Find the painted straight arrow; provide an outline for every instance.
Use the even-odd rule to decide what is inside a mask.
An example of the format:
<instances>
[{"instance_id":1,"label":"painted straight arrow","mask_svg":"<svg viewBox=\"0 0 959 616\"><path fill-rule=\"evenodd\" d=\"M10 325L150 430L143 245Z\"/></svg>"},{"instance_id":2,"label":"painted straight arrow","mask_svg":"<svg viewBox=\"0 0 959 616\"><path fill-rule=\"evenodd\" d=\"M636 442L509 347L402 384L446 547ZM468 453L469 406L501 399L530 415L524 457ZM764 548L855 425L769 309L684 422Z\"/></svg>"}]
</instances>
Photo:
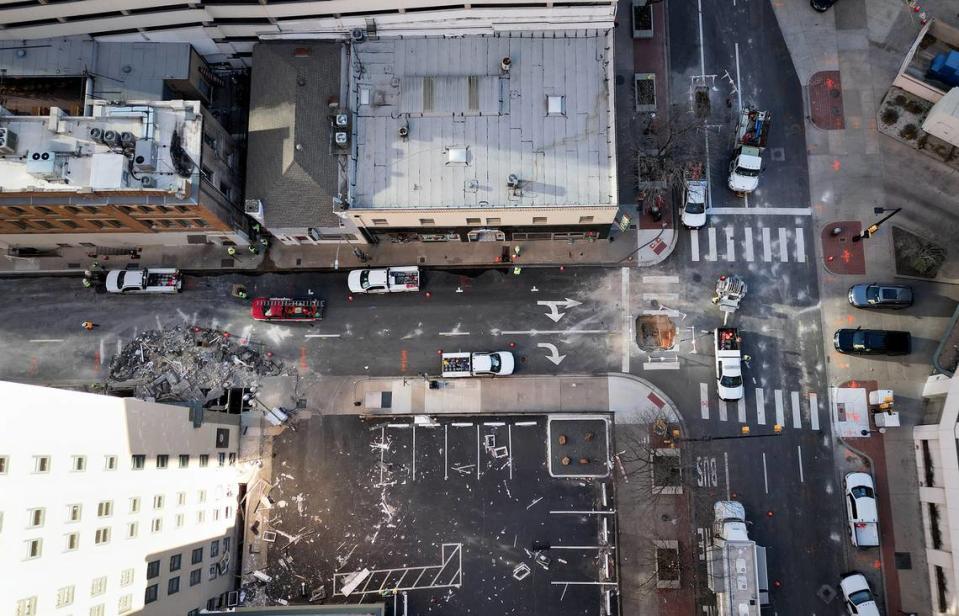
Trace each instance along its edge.
<instances>
[{"instance_id":1,"label":"painted straight arrow","mask_svg":"<svg viewBox=\"0 0 959 616\"><path fill-rule=\"evenodd\" d=\"M567 298L563 301L554 300L548 301L538 301L537 304L543 306L547 306L550 310L550 312L544 314L554 322L557 322L566 314L559 312L560 307L568 309L583 304L573 299Z\"/></svg>"},{"instance_id":2,"label":"painted straight arrow","mask_svg":"<svg viewBox=\"0 0 959 616\"><path fill-rule=\"evenodd\" d=\"M566 355L560 355L557 346L553 344L549 343L538 343L537 346L546 349L551 353L545 357L557 366L565 359Z\"/></svg>"}]
</instances>

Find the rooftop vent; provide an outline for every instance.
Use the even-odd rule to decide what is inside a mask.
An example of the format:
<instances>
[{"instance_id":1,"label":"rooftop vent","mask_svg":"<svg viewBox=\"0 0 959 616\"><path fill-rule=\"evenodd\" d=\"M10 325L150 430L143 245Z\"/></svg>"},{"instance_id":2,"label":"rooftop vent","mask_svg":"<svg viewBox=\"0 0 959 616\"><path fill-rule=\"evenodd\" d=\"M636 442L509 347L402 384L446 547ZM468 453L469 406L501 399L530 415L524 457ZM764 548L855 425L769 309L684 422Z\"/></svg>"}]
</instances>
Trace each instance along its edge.
<instances>
[{"instance_id":1,"label":"rooftop vent","mask_svg":"<svg viewBox=\"0 0 959 616\"><path fill-rule=\"evenodd\" d=\"M409 129L408 125L403 125L398 128L398 133L401 139L407 139L409 135Z\"/></svg>"},{"instance_id":2,"label":"rooftop vent","mask_svg":"<svg viewBox=\"0 0 959 616\"><path fill-rule=\"evenodd\" d=\"M335 117L335 123L337 127L344 127L348 126L349 122L349 118L348 114L344 113L337 113Z\"/></svg>"},{"instance_id":3,"label":"rooftop vent","mask_svg":"<svg viewBox=\"0 0 959 616\"><path fill-rule=\"evenodd\" d=\"M354 28L351 32L351 39L353 43L360 43L365 41L367 33L365 29L359 28Z\"/></svg>"},{"instance_id":4,"label":"rooftop vent","mask_svg":"<svg viewBox=\"0 0 959 616\"><path fill-rule=\"evenodd\" d=\"M447 156L447 165L455 165L464 166L468 164L468 146L450 146L446 148Z\"/></svg>"},{"instance_id":5,"label":"rooftop vent","mask_svg":"<svg viewBox=\"0 0 959 616\"><path fill-rule=\"evenodd\" d=\"M507 179L507 186L514 189L520 187L520 178L515 174L510 174Z\"/></svg>"},{"instance_id":6,"label":"rooftop vent","mask_svg":"<svg viewBox=\"0 0 959 616\"><path fill-rule=\"evenodd\" d=\"M503 73L508 73L511 67L511 57L504 57L501 61L501 69Z\"/></svg>"}]
</instances>

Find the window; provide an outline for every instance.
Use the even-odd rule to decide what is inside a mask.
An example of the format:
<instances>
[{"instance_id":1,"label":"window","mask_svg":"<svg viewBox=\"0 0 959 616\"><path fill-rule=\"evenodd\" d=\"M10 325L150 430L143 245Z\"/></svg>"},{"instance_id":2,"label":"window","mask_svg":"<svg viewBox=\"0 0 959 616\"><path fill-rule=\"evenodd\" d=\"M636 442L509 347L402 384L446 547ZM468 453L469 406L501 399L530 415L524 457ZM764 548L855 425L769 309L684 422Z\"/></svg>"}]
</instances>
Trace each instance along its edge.
<instances>
[{"instance_id":1,"label":"window","mask_svg":"<svg viewBox=\"0 0 959 616\"><path fill-rule=\"evenodd\" d=\"M184 506L186 503L186 492L182 491L177 493L177 506Z\"/></svg>"},{"instance_id":2,"label":"window","mask_svg":"<svg viewBox=\"0 0 959 616\"><path fill-rule=\"evenodd\" d=\"M447 158L446 165L464 166L468 164L469 156L468 146L449 146L446 148Z\"/></svg>"},{"instance_id":3,"label":"window","mask_svg":"<svg viewBox=\"0 0 959 616\"><path fill-rule=\"evenodd\" d=\"M138 513L140 509L140 497L131 497L129 500L129 513L133 514L134 513Z\"/></svg>"},{"instance_id":4,"label":"window","mask_svg":"<svg viewBox=\"0 0 959 616\"><path fill-rule=\"evenodd\" d=\"M486 218L486 224L489 225L500 225L501 223L501 219L499 218Z\"/></svg>"},{"instance_id":5,"label":"window","mask_svg":"<svg viewBox=\"0 0 959 616\"><path fill-rule=\"evenodd\" d=\"M182 556L180 554L176 554L171 556L169 566L171 572L179 570L181 567Z\"/></svg>"},{"instance_id":6,"label":"window","mask_svg":"<svg viewBox=\"0 0 959 616\"><path fill-rule=\"evenodd\" d=\"M45 515L45 509L43 508L28 509L28 523L27 528L37 528L43 526Z\"/></svg>"},{"instance_id":7,"label":"window","mask_svg":"<svg viewBox=\"0 0 959 616\"><path fill-rule=\"evenodd\" d=\"M96 530L95 535L95 545L102 545L108 543L110 540L111 535L111 531L110 527L105 527Z\"/></svg>"},{"instance_id":8,"label":"window","mask_svg":"<svg viewBox=\"0 0 959 616\"><path fill-rule=\"evenodd\" d=\"M228 454L228 464L232 466L236 464L237 458L237 454L235 453L232 453Z\"/></svg>"},{"instance_id":9,"label":"window","mask_svg":"<svg viewBox=\"0 0 959 616\"><path fill-rule=\"evenodd\" d=\"M592 223L595 217L591 216L580 216L579 219L579 224L583 224Z\"/></svg>"},{"instance_id":10,"label":"window","mask_svg":"<svg viewBox=\"0 0 959 616\"><path fill-rule=\"evenodd\" d=\"M190 454L179 454L179 468L185 468L189 467L190 458Z\"/></svg>"},{"instance_id":11,"label":"window","mask_svg":"<svg viewBox=\"0 0 959 616\"><path fill-rule=\"evenodd\" d=\"M217 141L215 137L205 132L203 134L203 142L212 149L215 150L217 149Z\"/></svg>"},{"instance_id":12,"label":"window","mask_svg":"<svg viewBox=\"0 0 959 616\"><path fill-rule=\"evenodd\" d=\"M45 473L49 472L50 468L50 456L34 456L34 473Z\"/></svg>"},{"instance_id":13,"label":"window","mask_svg":"<svg viewBox=\"0 0 959 616\"><path fill-rule=\"evenodd\" d=\"M158 594L158 586L155 584L148 586L145 590L145 596L144 600L145 604L148 604L156 601Z\"/></svg>"},{"instance_id":14,"label":"window","mask_svg":"<svg viewBox=\"0 0 959 616\"><path fill-rule=\"evenodd\" d=\"M107 588L107 576L102 576L93 579L91 585L91 597L95 597L101 595L105 593Z\"/></svg>"},{"instance_id":15,"label":"window","mask_svg":"<svg viewBox=\"0 0 959 616\"><path fill-rule=\"evenodd\" d=\"M153 501L153 509L162 509L164 505L164 495L155 495Z\"/></svg>"},{"instance_id":16,"label":"window","mask_svg":"<svg viewBox=\"0 0 959 616\"><path fill-rule=\"evenodd\" d=\"M371 223L375 226L388 226L388 220L386 219L374 218Z\"/></svg>"},{"instance_id":17,"label":"window","mask_svg":"<svg viewBox=\"0 0 959 616\"><path fill-rule=\"evenodd\" d=\"M57 592L56 607L60 608L68 606L72 604L74 600L75 590L75 586L72 585L60 588Z\"/></svg>"},{"instance_id":18,"label":"window","mask_svg":"<svg viewBox=\"0 0 959 616\"><path fill-rule=\"evenodd\" d=\"M136 537L138 533L138 522L130 522L127 526L127 539L131 539Z\"/></svg>"},{"instance_id":19,"label":"window","mask_svg":"<svg viewBox=\"0 0 959 616\"><path fill-rule=\"evenodd\" d=\"M426 218L420 218L419 220L419 224L422 225L434 225L436 224L434 219Z\"/></svg>"},{"instance_id":20,"label":"window","mask_svg":"<svg viewBox=\"0 0 959 616\"><path fill-rule=\"evenodd\" d=\"M219 508L214 508L213 511L213 517L214 521L218 521L220 518L220 512Z\"/></svg>"},{"instance_id":21,"label":"window","mask_svg":"<svg viewBox=\"0 0 959 616\"><path fill-rule=\"evenodd\" d=\"M197 512L197 523L203 523L205 520L205 512L202 510L198 511Z\"/></svg>"},{"instance_id":22,"label":"window","mask_svg":"<svg viewBox=\"0 0 959 616\"><path fill-rule=\"evenodd\" d=\"M158 560L148 562L147 577L148 580L153 578L159 576L160 570L160 561Z\"/></svg>"},{"instance_id":23,"label":"window","mask_svg":"<svg viewBox=\"0 0 959 616\"><path fill-rule=\"evenodd\" d=\"M102 501L98 503L97 512L97 516L101 518L108 517L112 515L112 508L113 504L112 501Z\"/></svg>"},{"instance_id":24,"label":"window","mask_svg":"<svg viewBox=\"0 0 959 616\"><path fill-rule=\"evenodd\" d=\"M67 506L67 522L77 522L81 520L82 508L82 504L72 504Z\"/></svg>"},{"instance_id":25,"label":"window","mask_svg":"<svg viewBox=\"0 0 959 616\"><path fill-rule=\"evenodd\" d=\"M558 116L565 115L566 106L565 105L565 96L557 95L547 95L547 115L552 116Z\"/></svg>"},{"instance_id":26,"label":"window","mask_svg":"<svg viewBox=\"0 0 959 616\"><path fill-rule=\"evenodd\" d=\"M226 460L226 455L224 452L220 452L219 454L218 452L218 463L220 467L221 467L225 466Z\"/></svg>"},{"instance_id":27,"label":"window","mask_svg":"<svg viewBox=\"0 0 959 616\"><path fill-rule=\"evenodd\" d=\"M178 529L179 528L183 527L184 523L184 514L180 513L178 513L175 517L175 525Z\"/></svg>"},{"instance_id":28,"label":"window","mask_svg":"<svg viewBox=\"0 0 959 616\"><path fill-rule=\"evenodd\" d=\"M202 175L212 183L214 180L214 172L204 165L201 165L201 171Z\"/></svg>"},{"instance_id":29,"label":"window","mask_svg":"<svg viewBox=\"0 0 959 616\"><path fill-rule=\"evenodd\" d=\"M179 585L180 579L178 576L168 579L168 589L167 591L168 595L176 594L179 590Z\"/></svg>"},{"instance_id":30,"label":"window","mask_svg":"<svg viewBox=\"0 0 959 616\"><path fill-rule=\"evenodd\" d=\"M231 538L229 537L224 537L223 540L223 549L226 553L230 550L231 542Z\"/></svg>"},{"instance_id":31,"label":"window","mask_svg":"<svg viewBox=\"0 0 959 616\"><path fill-rule=\"evenodd\" d=\"M118 603L118 613L123 614L130 611L132 608L132 594L128 594L120 597Z\"/></svg>"},{"instance_id":32,"label":"window","mask_svg":"<svg viewBox=\"0 0 959 616\"><path fill-rule=\"evenodd\" d=\"M164 469L168 467L169 455L165 454L159 454L156 458L156 469Z\"/></svg>"},{"instance_id":33,"label":"window","mask_svg":"<svg viewBox=\"0 0 959 616\"><path fill-rule=\"evenodd\" d=\"M212 611L216 609L217 607L217 602L216 598L212 598L207 601L207 609L208 611Z\"/></svg>"},{"instance_id":34,"label":"window","mask_svg":"<svg viewBox=\"0 0 959 616\"><path fill-rule=\"evenodd\" d=\"M113 455L106 455L105 458L105 462L104 469L108 471L112 471L117 469L117 456Z\"/></svg>"},{"instance_id":35,"label":"window","mask_svg":"<svg viewBox=\"0 0 959 616\"><path fill-rule=\"evenodd\" d=\"M65 547L65 551L74 551L78 549L79 545L79 533L75 532L73 533L65 534L66 543Z\"/></svg>"},{"instance_id":36,"label":"window","mask_svg":"<svg viewBox=\"0 0 959 616\"><path fill-rule=\"evenodd\" d=\"M217 557L219 553L219 540L215 540L211 542L210 549L210 557L213 558Z\"/></svg>"},{"instance_id":37,"label":"window","mask_svg":"<svg viewBox=\"0 0 959 616\"><path fill-rule=\"evenodd\" d=\"M547 217L533 217L533 221L532 219L533 224L547 224Z\"/></svg>"},{"instance_id":38,"label":"window","mask_svg":"<svg viewBox=\"0 0 959 616\"><path fill-rule=\"evenodd\" d=\"M213 564L209 566L209 575L208 579L212 581L213 580L215 580L218 574L218 568L216 564Z\"/></svg>"},{"instance_id":39,"label":"window","mask_svg":"<svg viewBox=\"0 0 959 616\"><path fill-rule=\"evenodd\" d=\"M207 467L209 462L209 455L207 454L201 454L199 457L199 465L202 469L203 468Z\"/></svg>"},{"instance_id":40,"label":"window","mask_svg":"<svg viewBox=\"0 0 959 616\"><path fill-rule=\"evenodd\" d=\"M26 548L25 559L31 559L40 557L42 553L42 539L37 538L35 539L27 540L25 543Z\"/></svg>"},{"instance_id":41,"label":"window","mask_svg":"<svg viewBox=\"0 0 959 616\"><path fill-rule=\"evenodd\" d=\"M468 217L466 220L466 224L469 225L481 225L482 223L482 219L480 218L472 218Z\"/></svg>"},{"instance_id":42,"label":"window","mask_svg":"<svg viewBox=\"0 0 959 616\"><path fill-rule=\"evenodd\" d=\"M135 576L135 568L129 568L121 571L120 583L121 587L128 586L133 583Z\"/></svg>"},{"instance_id":43,"label":"window","mask_svg":"<svg viewBox=\"0 0 959 616\"><path fill-rule=\"evenodd\" d=\"M99 604L91 607L89 612L89 616L105 616L105 604Z\"/></svg>"},{"instance_id":44,"label":"window","mask_svg":"<svg viewBox=\"0 0 959 616\"><path fill-rule=\"evenodd\" d=\"M207 494L206 495L206 490L199 490L198 493L198 502L201 503L205 503Z\"/></svg>"},{"instance_id":45,"label":"window","mask_svg":"<svg viewBox=\"0 0 959 616\"><path fill-rule=\"evenodd\" d=\"M132 457L132 470L143 470L145 467L146 456L142 454L133 454Z\"/></svg>"},{"instance_id":46,"label":"window","mask_svg":"<svg viewBox=\"0 0 959 616\"><path fill-rule=\"evenodd\" d=\"M196 569L191 571L190 576L190 587L195 586L200 584L202 580L202 569Z\"/></svg>"},{"instance_id":47,"label":"window","mask_svg":"<svg viewBox=\"0 0 959 616\"><path fill-rule=\"evenodd\" d=\"M202 562L203 558L203 553L204 547L193 549L191 559L191 564L197 564Z\"/></svg>"},{"instance_id":48,"label":"window","mask_svg":"<svg viewBox=\"0 0 959 616\"><path fill-rule=\"evenodd\" d=\"M162 529L162 518L154 518L151 523L151 532L156 533L160 532Z\"/></svg>"},{"instance_id":49,"label":"window","mask_svg":"<svg viewBox=\"0 0 959 616\"><path fill-rule=\"evenodd\" d=\"M18 600L15 615L18 616L35 616L37 613L37 596L27 598Z\"/></svg>"},{"instance_id":50,"label":"window","mask_svg":"<svg viewBox=\"0 0 959 616\"><path fill-rule=\"evenodd\" d=\"M0 456L0 474L6 474L8 471L8 456Z\"/></svg>"}]
</instances>

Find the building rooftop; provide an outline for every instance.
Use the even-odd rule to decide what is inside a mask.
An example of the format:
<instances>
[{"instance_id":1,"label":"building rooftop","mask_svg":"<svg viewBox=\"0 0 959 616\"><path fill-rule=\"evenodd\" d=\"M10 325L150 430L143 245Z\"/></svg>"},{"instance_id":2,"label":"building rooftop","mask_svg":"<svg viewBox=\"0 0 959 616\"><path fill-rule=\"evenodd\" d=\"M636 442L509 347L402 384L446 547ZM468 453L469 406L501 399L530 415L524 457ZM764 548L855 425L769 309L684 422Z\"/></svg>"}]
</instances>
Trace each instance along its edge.
<instances>
[{"instance_id":1,"label":"building rooftop","mask_svg":"<svg viewBox=\"0 0 959 616\"><path fill-rule=\"evenodd\" d=\"M48 116L9 116L0 108L0 166L0 193L74 192L91 199L90 193L145 191L149 193L162 192L187 196L198 182L203 120L199 101L172 101L158 102L134 101L122 106L95 101L92 116L70 116L54 107Z\"/></svg>"},{"instance_id":2,"label":"building rooftop","mask_svg":"<svg viewBox=\"0 0 959 616\"><path fill-rule=\"evenodd\" d=\"M311 41L288 43L261 43L254 48L250 106L246 198L262 200L265 225L269 228L338 226L339 220L333 210L333 198L338 192L338 160L332 140L331 120L341 96L341 63L344 56L343 45L339 43Z\"/></svg>"},{"instance_id":3,"label":"building rooftop","mask_svg":"<svg viewBox=\"0 0 959 616\"><path fill-rule=\"evenodd\" d=\"M382 38L353 44L350 96L353 115L350 206L356 208L545 207L614 204L616 188L610 88L611 42L604 31L557 31L455 37ZM502 69L503 58L509 58L509 71Z\"/></svg>"}]
</instances>

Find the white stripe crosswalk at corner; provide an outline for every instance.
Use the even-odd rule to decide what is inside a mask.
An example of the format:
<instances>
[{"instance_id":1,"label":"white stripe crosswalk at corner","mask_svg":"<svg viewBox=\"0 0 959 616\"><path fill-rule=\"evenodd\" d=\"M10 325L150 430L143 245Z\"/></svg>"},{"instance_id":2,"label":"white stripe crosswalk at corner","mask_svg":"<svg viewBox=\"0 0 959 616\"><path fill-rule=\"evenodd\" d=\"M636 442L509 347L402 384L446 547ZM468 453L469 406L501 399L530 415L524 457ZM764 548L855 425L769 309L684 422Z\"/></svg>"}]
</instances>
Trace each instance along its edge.
<instances>
[{"instance_id":1,"label":"white stripe crosswalk at corner","mask_svg":"<svg viewBox=\"0 0 959 616\"><path fill-rule=\"evenodd\" d=\"M788 233L786 228L779 228L778 231L780 254L780 260L784 262L788 261L788 250L789 246L788 241Z\"/></svg>"},{"instance_id":2,"label":"white stripe crosswalk at corner","mask_svg":"<svg viewBox=\"0 0 959 616\"><path fill-rule=\"evenodd\" d=\"M746 403L745 398L738 399L738 421L741 423L747 423L746 414Z\"/></svg>"},{"instance_id":3,"label":"white stripe crosswalk at corner","mask_svg":"<svg viewBox=\"0 0 959 616\"><path fill-rule=\"evenodd\" d=\"M791 416L791 428L802 429L805 423L811 430L820 431L820 425L818 395L814 393L805 394L808 406L802 404L803 394L798 391L774 390L775 416L775 424L787 429L786 416ZM761 426L767 425L766 392L761 388L754 388L755 396L755 418L750 417L749 405L745 398L733 402L720 400L714 391L710 391L711 385L707 383L700 383L701 417L704 421L710 418L710 402L714 399L718 409L718 420L724 422L731 420L730 409L735 406L736 420L742 424L749 424L753 422Z\"/></svg>"},{"instance_id":4,"label":"white stripe crosswalk at corner","mask_svg":"<svg viewBox=\"0 0 959 616\"><path fill-rule=\"evenodd\" d=\"M709 389L708 384L704 383L700 383L701 403L701 419L709 419Z\"/></svg>"},{"instance_id":5,"label":"white stripe crosswalk at corner","mask_svg":"<svg viewBox=\"0 0 959 616\"><path fill-rule=\"evenodd\" d=\"M690 229L691 251L691 260L697 263L700 259L699 250L699 231L696 229Z\"/></svg>"},{"instance_id":6,"label":"white stripe crosswalk at corner","mask_svg":"<svg viewBox=\"0 0 959 616\"><path fill-rule=\"evenodd\" d=\"M818 396L814 393L810 393L808 397L809 404L810 422L811 428L814 430L820 430Z\"/></svg>"},{"instance_id":7,"label":"white stripe crosswalk at corner","mask_svg":"<svg viewBox=\"0 0 959 616\"><path fill-rule=\"evenodd\" d=\"M763 260L768 263L772 261L771 244L771 232L769 227L763 227L761 233L762 237L763 251Z\"/></svg>"},{"instance_id":8,"label":"white stripe crosswalk at corner","mask_svg":"<svg viewBox=\"0 0 959 616\"><path fill-rule=\"evenodd\" d=\"M755 389L756 400L757 422L760 425L765 425L766 423L765 407L764 390L760 388Z\"/></svg>"},{"instance_id":9,"label":"white stripe crosswalk at corner","mask_svg":"<svg viewBox=\"0 0 959 616\"><path fill-rule=\"evenodd\" d=\"M752 227L746 227L743 229L745 237L743 242L744 252L743 252L745 261L750 262L754 262L754 250L752 234Z\"/></svg>"},{"instance_id":10,"label":"white stripe crosswalk at corner","mask_svg":"<svg viewBox=\"0 0 959 616\"><path fill-rule=\"evenodd\" d=\"M725 260L729 262L735 261L735 245L734 230L732 226L726 226L724 230L726 238L726 251Z\"/></svg>"},{"instance_id":11,"label":"white stripe crosswalk at corner","mask_svg":"<svg viewBox=\"0 0 959 616\"><path fill-rule=\"evenodd\" d=\"M709 262L719 261L720 256L718 252L720 244L725 243L722 259L727 262L737 261L737 238L741 244L740 260L753 263L757 258L755 240L760 241L762 248L762 262L769 263L774 261L806 263L807 259L805 244L805 233L803 227L785 228L759 227L759 233L754 233L754 227L744 227L738 230L729 224L721 228L723 238L718 238L720 227L704 227L705 234L696 229L690 229L691 261L698 262L702 258ZM706 252L701 254L700 238L704 235L706 239ZM775 229L778 248L774 251L773 233ZM741 231L740 237L736 236Z\"/></svg>"},{"instance_id":12,"label":"white stripe crosswalk at corner","mask_svg":"<svg viewBox=\"0 0 959 616\"><path fill-rule=\"evenodd\" d=\"M796 243L796 258L797 262L805 262L806 260L804 238L804 229L801 227L795 227Z\"/></svg>"},{"instance_id":13,"label":"white stripe crosswalk at corner","mask_svg":"<svg viewBox=\"0 0 959 616\"><path fill-rule=\"evenodd\" d=\"M791 404L793 423L793 427L798 429L802 427L801 418L800 397L799 392L792 391L791 394Z\"/></svg>"},{"instance_id":14,"label":"white stripe crosswalk at corner","mask_svg":"<svg viewBox=\"0 0 959 616\"><path fill-rule=\"evenodd\" d=\"M728 415L727 408L728 402L726 401L720 400L718 405L719 415L719 419L724 422L728 420Z\"/></svg>"},{"instance_id":15,"label":"white stripe crosswalk at corner","mask_svg":"<svg viewBox=\"0 0 959 616\"><path fill-rule=\"evenodd\" d=\"M775 390L774 393L775 402L776 418L776 423L781 426L785 423L784 417L783 390Z\"/></svg>"},{"instance_id":16,"label":"white stripe crosswalk at corner","mask_svg":"<svg viewBox=\"0 0 959 616\"><path fill-rule=\"evenodd\" d=\"M705 257L707 261L717 261L716 246L716 231L715 227L709 227L707 231L708 241L708 245L709 251Z\"/></svg>"}]
</instances>

